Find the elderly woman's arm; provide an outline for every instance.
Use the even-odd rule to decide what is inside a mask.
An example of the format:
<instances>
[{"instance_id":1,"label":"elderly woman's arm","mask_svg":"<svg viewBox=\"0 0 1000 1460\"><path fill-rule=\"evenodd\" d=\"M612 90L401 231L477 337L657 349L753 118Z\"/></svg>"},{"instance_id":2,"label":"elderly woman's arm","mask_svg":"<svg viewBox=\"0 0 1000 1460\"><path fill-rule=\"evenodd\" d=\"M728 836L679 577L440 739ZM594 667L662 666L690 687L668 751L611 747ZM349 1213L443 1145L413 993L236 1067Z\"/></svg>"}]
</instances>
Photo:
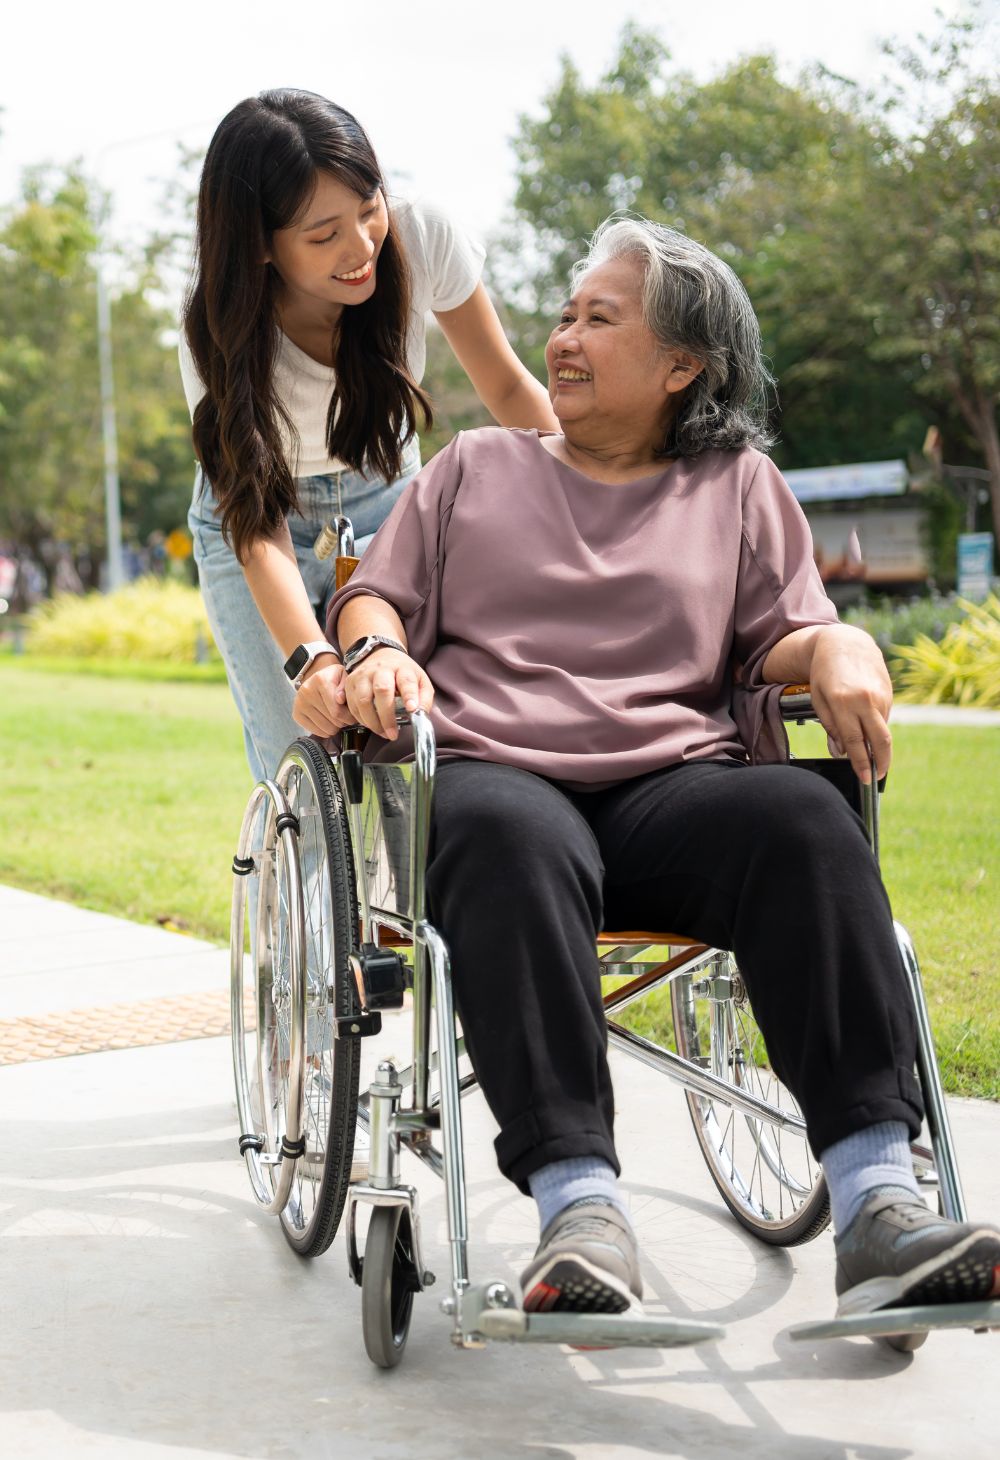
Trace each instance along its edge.
<instances>
[{"instance_id":1,"label":"elderly woman's arm","mask_svg":"<svg viewBox=\"0 0 1000 1460\"><path fill-rule=\"evenodd\" d=\"M398 734L395 719L395 699L401 698L408 713L419 709L430 711L435 693L427 674L408 654L381 646L342 679L339 693L359 723L387 739L394 740ZM335 624L337 638L343 651L360 639L372 634L392 638L406 647L407 638L400 616L387 600L373 595L359 595L348 600L341 609Z\"/></svg>"},{"instance_id":2,"label":"elderly woman's arm","mask_svg":"<svg viewBox=\"0 0 1000 1460\"><path fill-rule=\"evenodd\" d=\"M816 712L837 751L849 757L855 773L866 784L870 778L867 745L871 746L880 778L887 772L891 758L891 736L887 723L892 701L892 687L880 649L864 630L841 624L829 624L796 629L773 646L761 667L764 680L779 683L809 682Z\"/></svg>"}]
</instances>

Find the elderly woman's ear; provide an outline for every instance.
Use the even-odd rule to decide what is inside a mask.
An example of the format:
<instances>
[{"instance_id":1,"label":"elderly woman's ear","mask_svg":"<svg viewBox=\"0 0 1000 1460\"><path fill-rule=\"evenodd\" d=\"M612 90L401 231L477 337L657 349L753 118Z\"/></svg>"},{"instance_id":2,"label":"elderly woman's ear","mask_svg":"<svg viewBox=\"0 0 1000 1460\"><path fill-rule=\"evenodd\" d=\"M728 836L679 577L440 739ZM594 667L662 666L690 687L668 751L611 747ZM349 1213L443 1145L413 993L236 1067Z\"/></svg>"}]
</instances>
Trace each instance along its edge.
<instances>
[{"instance_id":1,"label":"elderly woman's ear","mask_svg":"<svg viewBox=\"0 0 1000 1460\"><path fill-rule=\"evenodd\" d=\"M665 384L666 393L674 393L685 389L704 369L703 363L683 350L672 350L668 353L672 360Z\"/></svg>"}]
</instances>

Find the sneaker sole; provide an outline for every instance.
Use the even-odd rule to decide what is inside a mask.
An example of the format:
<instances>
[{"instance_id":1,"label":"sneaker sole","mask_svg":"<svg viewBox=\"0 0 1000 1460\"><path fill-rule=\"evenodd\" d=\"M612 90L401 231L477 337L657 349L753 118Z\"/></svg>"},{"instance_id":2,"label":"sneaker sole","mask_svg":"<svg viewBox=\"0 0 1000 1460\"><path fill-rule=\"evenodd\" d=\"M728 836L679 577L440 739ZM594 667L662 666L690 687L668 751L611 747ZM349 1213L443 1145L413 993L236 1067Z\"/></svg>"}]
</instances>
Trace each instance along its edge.
<instances>
[{"instance_id":1,"label":"sneaker sole","mask_svg":"<svg viewBox=\"0 0 1000 1460\"><path fill-rule=\"evenodd\" d=\"M533 1275L524 1293L523 1308L529 1312L568 1312L610 1314L622 1313L634 1305L635 1299L628 1285L606 1270L596 1266L580 1255L559 1254L554 1256Z\"/></svg>"},{"instance_id":2,"label":"sneaker sole","mask_svg":"<svg viewBox=\"0 0 1000 1460\"><path fill-rule=\"evenodd\" d=\"M838 1301L837 1317L875 1311L886 1307L931 1305L985 1300L1000 1295L1000 1242L991 1231L972 1232L959 1243L896 1278L885 1276L867 1280L845 1291Z\"/></svg>"}]
</instances>

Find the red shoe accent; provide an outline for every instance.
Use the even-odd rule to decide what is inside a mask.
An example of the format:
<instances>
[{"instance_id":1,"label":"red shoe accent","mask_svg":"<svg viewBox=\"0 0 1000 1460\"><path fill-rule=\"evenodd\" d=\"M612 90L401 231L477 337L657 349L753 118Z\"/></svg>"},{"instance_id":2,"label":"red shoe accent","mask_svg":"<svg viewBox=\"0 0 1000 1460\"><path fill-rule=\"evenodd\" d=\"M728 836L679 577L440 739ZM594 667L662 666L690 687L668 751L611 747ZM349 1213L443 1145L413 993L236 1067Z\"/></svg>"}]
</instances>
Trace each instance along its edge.
<instances>
[{"instance_id":1,"label":"red shoe accent","mask_svg":"<svg viewBox=\"0 0 1000 1460\"><path fill-rule=\"evenodd\" d=\"M1000 1265L994 1267L993 1272L993 1281L990 1296L992 1298L1000 1298Z\"/></svg>"},{"instance_id":2,"label":"red shoe accent","mask_svg":"<svg viewBox=\"0 0 1000 1460\"><path fill-rule=\"evenodd\" d=\"M544 1312L552 1308L561 1295L561 1290L543 1282L538 1284L526 1295L524 1305L526 1311Z\"/></svg>"}]
</instances>

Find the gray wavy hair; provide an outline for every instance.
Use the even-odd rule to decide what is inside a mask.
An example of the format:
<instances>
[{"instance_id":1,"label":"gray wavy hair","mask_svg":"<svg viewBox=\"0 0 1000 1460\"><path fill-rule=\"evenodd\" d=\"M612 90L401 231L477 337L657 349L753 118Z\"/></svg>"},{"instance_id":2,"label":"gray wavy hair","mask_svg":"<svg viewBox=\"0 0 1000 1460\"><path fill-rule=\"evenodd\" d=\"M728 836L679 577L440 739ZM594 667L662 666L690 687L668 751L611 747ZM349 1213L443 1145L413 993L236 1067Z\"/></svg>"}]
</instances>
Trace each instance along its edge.
<instances>
[{"instance_id":1,"label":"gray wavy hair","mask_svg":"<svg viewBox=\"0 0 1000 1460\"><path fill-rule=\"evenodd\" d=\"M759 324L746 291L733 270L712 252L680 232L643 218L612 217L599 227L592 238L587 256L572 268L573 292L587 271L612 260L636 256L644 266L642 305L644 320L661 346L684 349L703 364L703 369L682 394L679 407L668 428L663 454L692 457L711 449L736 450L750 445L766 452L775 440L767 425L769 401L775 382L764 360Z\"/></svg>"}]
</instances>

